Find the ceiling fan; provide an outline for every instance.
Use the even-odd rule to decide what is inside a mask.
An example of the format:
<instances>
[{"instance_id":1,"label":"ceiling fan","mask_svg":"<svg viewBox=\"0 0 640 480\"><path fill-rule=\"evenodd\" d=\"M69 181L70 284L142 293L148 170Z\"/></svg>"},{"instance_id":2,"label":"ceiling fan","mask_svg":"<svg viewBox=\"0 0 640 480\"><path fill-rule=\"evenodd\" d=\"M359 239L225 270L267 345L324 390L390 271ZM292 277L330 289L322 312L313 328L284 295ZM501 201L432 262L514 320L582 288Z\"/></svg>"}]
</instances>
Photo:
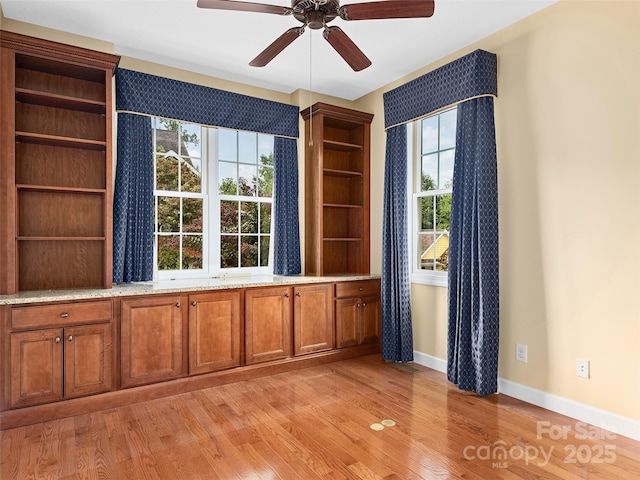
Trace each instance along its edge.
<instances>
[{"instance_id":1,"label":"ceiling fan","mask_svg":"<svg viewBox=\"0 0 640 480\"><path fill-rule=\"evenodd\" d=\"M250 66L260 67L265 66L305 31L305 27L312 29L323 29L323 36L355 72L369 67L372 63L339 26L326 26L338 16L345 21L396 18L419 18L432 16L434 11L434 0L387 0L352 4L340 6L339 0L291 0L292 7L280 6L230 0L198 0L197 5L201 8L243 11L284 15L291 15L304 25L291 28L280 36L249 63Z\"/></svg>"}]
</instances>

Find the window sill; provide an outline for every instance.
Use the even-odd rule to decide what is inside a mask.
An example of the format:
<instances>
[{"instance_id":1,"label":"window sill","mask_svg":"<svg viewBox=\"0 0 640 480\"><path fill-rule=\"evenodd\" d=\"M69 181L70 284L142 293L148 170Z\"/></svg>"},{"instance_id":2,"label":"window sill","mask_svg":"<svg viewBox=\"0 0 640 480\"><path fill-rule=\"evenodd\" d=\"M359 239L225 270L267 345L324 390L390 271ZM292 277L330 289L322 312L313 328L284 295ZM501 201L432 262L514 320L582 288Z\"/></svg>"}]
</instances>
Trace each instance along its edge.
<instances>
[{"instance_id":1,"label":"window sill","mask_svg":"<svg viewBox=\"0 0 640 480\"><path fill-rule=\"evenodd\" d=\"M444 272L415 272L411 274L411 284L418 284L425 285L448 288L448 274Z\"/></svg>"}]
</instances>

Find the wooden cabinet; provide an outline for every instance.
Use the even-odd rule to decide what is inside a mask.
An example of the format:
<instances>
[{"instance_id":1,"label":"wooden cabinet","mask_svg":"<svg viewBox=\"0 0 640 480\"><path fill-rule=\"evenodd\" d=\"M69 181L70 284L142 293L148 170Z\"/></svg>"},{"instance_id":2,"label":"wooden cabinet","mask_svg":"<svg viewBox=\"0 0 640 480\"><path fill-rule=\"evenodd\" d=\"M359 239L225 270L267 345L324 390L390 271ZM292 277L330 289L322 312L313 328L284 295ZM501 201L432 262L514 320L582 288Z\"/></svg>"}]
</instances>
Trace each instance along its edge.
<instances>
[{"instance_id":1,"label":"wooden cabinet","mask_svg":"<svg viewBox=\"0 0 640 480\"><path fill-rule=\"evenodd\" d=\"M175 378L183 375L187 348L183 341L183 331L186 331L186 308L180 295L161 295L135 299L124 299L121 303L121 386L141 385Z\"/></svg>"},{"instance_id":2,"label":"wooden cabinet","mask_svg":"<svg viewBox=\"0 0 640 480\"><path fill-rule=\"evenodd\" d=\"M333 284L320 284L314 285L298 286L294 288L294 355L299 355L333 349L335 344L334 325L334 310L333 306L334 294Z\"/></svg>"},{"instance_id":3,"label":"wooden cabinet","mask_svg":"<svg viewBox=\"0 0 640 480\"><path fill-rule=\"evenodd\" d=\"M189 296L189 374L204 373L239 366L241 361L241 293L238 289L213 293L193 294Z\"/></svg>"},{"instance_id":4,"label":"wooden cabinet","mask_svg":"<svg viewBox=\"0 0 640 480\"><path fill-rule=\"evenodd\" d=\"M111 251L112 247L112 75L120 57L7 32L0 31L0 109L0 265L0 294L12 294L19 290L31 290L94 287L110 288L112 283Z\"/></svg>"},{"instance_id":5,"label":"wooden cabinet","mask_svg":"<svg viewBox=\"0 0 640 480\"><path fill-rule=\"evenodd\" d=\"M10 314L9 353L10 376L8 398L9 408L21 407L109 391L114 387L112 327L110 301L64 304L13 308ZM21 331L21 329L48 327L32 330ZM79 323L91 323L87 325L75 325ZM95 316L90 315L91 310L95 312Z\"/></svg>"},{"instance_id":6,"label":"wooden cabinet","mask_svg":"<svg viewBox=\"0 0 640 480\"><path fill-rule=\"evenodd\" d=\"M380 342L381 326L380 280L367 280L365 281L345 282L336 284L336 348L341 348L363 344Z\"/></svg>"},{"instance_id":7,"label":"wooden cabinet","mask_svg":"<svg viewBox=\"0 0 640 480\"><path fill-rule=\"evenodd\" d=\"M245 293L245 364L251 364L290 357L292 352L292 311L291 300L292 288L287 286L281 287L266 287L247 289Z\"/></svg>"},{"instance_id":8,"label":"wooden cabinet","mask_svg":"<svg viewBox=\"0 0 640 480\"><path fill-rule=\"evenodd\" d=\"M300 112L305 121L306 142L305 159L305 268L307 275L356 274L369 273L370 186L370 124L373 118L371 114L320 103Z\"/></svg>"}]
</instances>

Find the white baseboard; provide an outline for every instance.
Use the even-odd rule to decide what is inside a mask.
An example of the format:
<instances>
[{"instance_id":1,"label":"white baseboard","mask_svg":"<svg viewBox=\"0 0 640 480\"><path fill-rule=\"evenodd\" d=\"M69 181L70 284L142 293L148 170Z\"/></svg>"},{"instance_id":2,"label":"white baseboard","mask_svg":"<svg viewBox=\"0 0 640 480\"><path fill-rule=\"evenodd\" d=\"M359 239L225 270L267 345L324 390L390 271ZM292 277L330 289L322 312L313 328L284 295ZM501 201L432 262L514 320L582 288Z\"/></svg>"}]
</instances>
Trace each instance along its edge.
<instances>
[{"instance_id":1,"label":"white baseboard","mask_svg":"<svg viewBox=\"0 0 640 480\"><path fill-rule=\"evenodd\" d=\"M610 431L615 434L624 436L640 442L640 421L635 420L606 411L562 397L507 380L498 378L498 392L526 402L566 416ZM420 352L414 350L414 362L418 364L446 374L447 365L446 360Z\"/></svg>"}]
</instances>

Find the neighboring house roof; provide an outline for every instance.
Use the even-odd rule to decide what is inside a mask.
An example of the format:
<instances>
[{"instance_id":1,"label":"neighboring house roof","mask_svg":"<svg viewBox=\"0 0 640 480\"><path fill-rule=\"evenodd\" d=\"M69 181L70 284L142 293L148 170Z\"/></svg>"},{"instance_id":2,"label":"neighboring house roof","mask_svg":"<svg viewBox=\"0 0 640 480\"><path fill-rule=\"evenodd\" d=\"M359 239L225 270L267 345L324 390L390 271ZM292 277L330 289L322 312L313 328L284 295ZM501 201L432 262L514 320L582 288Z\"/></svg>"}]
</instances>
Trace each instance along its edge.
<instances>
[{"instance_id":1,"label":"neighboring house roof","mask_svg":"<svg viewBox=\"0 0 640 480\"><path fill-rule=\"evenodd\" d=\"M163 146L165 150L164 155L169 156L173 156L176 158L181 158L184 162L194 173L199 174L198 169L194 166L189 154L186 143L182 140L180 140L180 149L178 144L179 140L178 132L169 130L156 129L156 144ZM182 156L178 156L178 151L182 151Z\"/></svg>"},{"instance_id":2,"label":"neighboring house roof","mask_svg":"<svg viewBox=\"0 0 640 480\"><path fill-rule=\"evenodd\" d=\"M425 250L421 256L421 260L431 260L439 258L448 250L449 246L449 232L444 232L439 234L435 241Z\"/></svg>"}]
</instances>

